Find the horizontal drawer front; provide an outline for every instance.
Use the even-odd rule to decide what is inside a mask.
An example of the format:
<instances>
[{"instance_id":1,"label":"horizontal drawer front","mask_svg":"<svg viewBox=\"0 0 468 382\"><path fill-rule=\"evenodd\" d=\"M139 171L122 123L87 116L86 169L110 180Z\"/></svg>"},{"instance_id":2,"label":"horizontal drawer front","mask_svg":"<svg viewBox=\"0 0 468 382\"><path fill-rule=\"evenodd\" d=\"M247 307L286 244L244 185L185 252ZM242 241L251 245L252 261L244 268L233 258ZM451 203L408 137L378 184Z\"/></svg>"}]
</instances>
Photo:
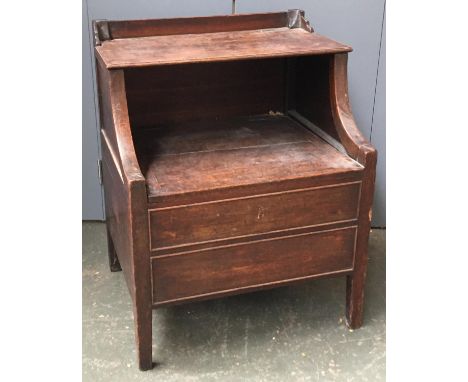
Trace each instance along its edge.
<instances>
[{"instance_id":1,"label":"horizontal drawer front","mask_svg":"<svg viewBox=\"0 0 468 382\"><path fill-rule=\"evenodd\" d=\"M350 270L353 266L356 226L345 228L311 233L220 247L200 251L152 258L153 302L158 303L230 291L234 293L240 289L297 280L322 274Z\"/></svg>"},{"instance_id":2,"label":"horizontal drawer front","mask_svg":"<svg viewBox=\"0 0 468 382\"><path fill-rule=\"evenodd\" d=\"M198 243L202 242L262 233L356 219L357 215L360 182L339 185L274 193L257 196L182 206L150 210L151 246L152 250L169 247Z\"/></svg>"}]
</instances>

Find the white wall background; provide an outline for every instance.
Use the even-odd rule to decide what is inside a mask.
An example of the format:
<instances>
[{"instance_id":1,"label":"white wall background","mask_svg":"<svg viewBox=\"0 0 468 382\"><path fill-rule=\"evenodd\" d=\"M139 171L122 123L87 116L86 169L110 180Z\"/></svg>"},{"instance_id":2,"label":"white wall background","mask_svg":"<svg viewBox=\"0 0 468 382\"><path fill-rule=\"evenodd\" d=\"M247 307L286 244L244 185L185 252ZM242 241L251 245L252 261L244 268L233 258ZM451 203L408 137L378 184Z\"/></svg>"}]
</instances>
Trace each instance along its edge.
<instances>
[{"instance_id":1,"label":"white wall background","mask_svg":"<svg viewBox=\"0 0 468 382\"><path fill-rule=\"evenodd\" d=\"M352 46L354 50L349 56L349 91L354 114L361 130L376 147L379 152L378 171L373 226L385 226L385 34L384 28L385 0L236 0L237 13L270 12L298 8L306 11L306 17L317 32ZM95 97L93 50L92 46L91 19L118 19L151 18L226 14L231 13L231 0L131 0L83 0L83 198L83 220L100 220L104 219L102 190L98 180L97 161L100 156L97 116L97 105Z\"/></svg>"}]
</instances>

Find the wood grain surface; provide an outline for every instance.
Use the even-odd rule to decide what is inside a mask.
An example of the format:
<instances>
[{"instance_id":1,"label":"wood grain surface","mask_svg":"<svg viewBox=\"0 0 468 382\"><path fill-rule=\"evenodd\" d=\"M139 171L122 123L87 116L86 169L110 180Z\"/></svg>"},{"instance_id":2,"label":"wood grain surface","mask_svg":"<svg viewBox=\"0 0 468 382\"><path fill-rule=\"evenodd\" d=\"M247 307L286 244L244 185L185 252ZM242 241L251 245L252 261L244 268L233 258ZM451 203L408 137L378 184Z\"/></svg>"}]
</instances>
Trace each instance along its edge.
<instances>
[{"instance_id":1,"label":"wood grain surface","mask_svg":"<svg viewBox=\"0 0 468 382\"><path fill-rule=\"evenodd\" d=\"M356 182L337 185L258 195L214 202L210 202L151 210L150 214L151 246L153 250L170 248L181 251L184 246L236 237L245 240L252 240L252 236L260 234L273 232L277 235L283 235L294 229L346 221L350 222L357 219L361 182Z\"/></svg>"},{"instance_id":2,"label":"wood grain surface","mask_svg":"<svg viewBox=\"0 0 468 382\"><path fill-rule=\"evenodd\" d=\"M95 47L98 55L108 69L187 63L218 61L227 61L254 58L264 58L337 53L350 52L351 48L316 33L312 33L300 28L292 29L285 27L269 29L211 33L144 37L120 39L104 41L101 46Z\"/></svg>"},{"instance_id":3,"label":"wood grain surface","mask_svg":"<svg viewBox=\"0 0 468 382\"><path fill-rule=\"evenodd\" d=\"M269 59L267 60L250 60L238 62L232 62L174 65L132 69L125 69L125 78L130 120L133 128L157 126L167 123L184 122L199 120L216 119L220 120L231 117L242 115L264 114L270 111L284 111L285 83L284 73L285 69L285 59Z\"/></svg>"},{"instance_id":4,"label":"wood grain surface","mask_svg":"<svg viewBox=\"0 0 468 382\"><path fill-rule=\"evenodd\" d=\"M326 273L347 272L352 271L356 230L354 226L342 229L318 232L234 245L227 248L220 247L191 253L152 258L153 282L153 303L161 303L190 298L199 298L206 294L240 293L246 288L259 288L268 284L274 286L282 283L301 280Z\"/></svg>"},{"instance_id":5,"label":"wood grain surface","mask_svg":"<svg viewBox=\"0 0 468 382\"><path fill-rule=\"evenodd\" d=\"M242 186L253 186L260 184L345 173L353 173L358 179L363 169L360 164L340 152L296 122L285 116L262 115L225 120L220 122L214 121L171 127L164 126L160 128L139 130L134 133L140 164L146 180L150 202L157 202L158 197L167 197L177 194L185 194L205 192Z\"/></svg>"}]
</instances>

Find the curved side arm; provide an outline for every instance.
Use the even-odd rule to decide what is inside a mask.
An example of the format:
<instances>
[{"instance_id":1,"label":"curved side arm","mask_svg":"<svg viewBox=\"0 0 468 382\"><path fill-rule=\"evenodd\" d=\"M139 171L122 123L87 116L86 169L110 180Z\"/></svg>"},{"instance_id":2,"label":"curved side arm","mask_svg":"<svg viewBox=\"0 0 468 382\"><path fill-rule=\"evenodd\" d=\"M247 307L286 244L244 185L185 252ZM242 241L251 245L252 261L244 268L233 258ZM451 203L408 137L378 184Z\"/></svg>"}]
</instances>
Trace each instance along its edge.
<instances>
[{"instance_id":1,"label":"curved side arm","mask_svg":"<svg viewBox=\"0 0 468 382\"><path fill-rule=\"evenodd\" d=\"M135 182L144 182L145 180L138 163L133 142L129 120L124 77L123 70L106 70L98 60L97 66L97 70L99 89L101 124L101 135L103 139L102 145L106 145L111 155L113 161L123 183L128 185Z\"/></svg>"},{"instance_id":2,"label":"curved side arm","mask_svg":"<svg viewBox=\"0 0 468 382\"><path fill-rule=\"evenodd\" d=\"M348 57L346 53L344 54L336 54L332 59L330 70L330 95L333 121L341 143L344 147L349 155L360 163L365 166L367 161L366 159L369 155L376 156L376 151L362 134L358 128L354 119L349 101L348 90L347 67L347 61Z\"/></svg>"},{"instance_id":3,"label":"curved side arm","mask_svg":"<svg viewBox=\"0 0 468 382\"><path fill-rule=\"evenodd\" d=\"M129 183L145 180L138 163L132 137L129 119L123 70L117 71L110 71L110 101L116 138L121 161L124 179Z\"/></svg>"}]
</instances>

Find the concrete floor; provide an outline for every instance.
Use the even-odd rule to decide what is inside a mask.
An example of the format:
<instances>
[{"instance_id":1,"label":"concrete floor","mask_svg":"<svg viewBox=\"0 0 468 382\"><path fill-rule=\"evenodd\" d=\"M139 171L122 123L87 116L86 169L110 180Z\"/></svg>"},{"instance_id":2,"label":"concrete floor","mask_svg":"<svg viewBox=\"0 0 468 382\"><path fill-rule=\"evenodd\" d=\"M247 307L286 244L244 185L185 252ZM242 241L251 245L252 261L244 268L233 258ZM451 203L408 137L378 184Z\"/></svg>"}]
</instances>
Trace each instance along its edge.
<instances>
[{"instance_id":1,"label":"concrete floor","mask_svg":"<svg viewBox=\"0 0 468 382\"><path fill-rule=\"evenodd\" d=\"M293 286L215 300L159 309L153 312L153 360L159 363L152 371L139 372L136 362L131 301L121 272L110 273L107 261L105 227L104 223L86 222L83 226L83 381L104 381L227 381L385 381L385 230L372 230L370 241L370 253L364 323L361 329L354 331L347 329L344 322L345 278L315 280Z\"/></svg>"}]
</instances>

